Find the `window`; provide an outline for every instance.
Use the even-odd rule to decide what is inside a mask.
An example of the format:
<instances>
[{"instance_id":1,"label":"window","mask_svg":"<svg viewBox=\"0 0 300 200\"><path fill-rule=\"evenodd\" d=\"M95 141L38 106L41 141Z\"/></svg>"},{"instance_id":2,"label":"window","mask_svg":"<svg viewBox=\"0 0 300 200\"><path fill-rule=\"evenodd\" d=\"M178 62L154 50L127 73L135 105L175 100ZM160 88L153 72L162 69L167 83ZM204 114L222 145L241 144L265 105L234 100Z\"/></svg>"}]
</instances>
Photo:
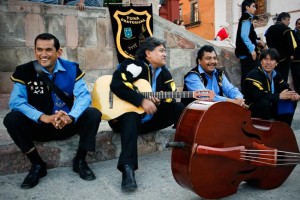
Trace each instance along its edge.
<instances>
[{"instance_id":1,"label":"window","mask_svg":"<svg viewBox=\"0 0 300 200\"><path fill-rule=\"evenodd\" d=\"M257 15L261 15L266 13L266 4L265 0L257 0L256 3L257 9L255 14Z\"/></svg>"},{"instance_id":2,"label":"window","mask_svg":"<svg viewBox=\"0 0 300 200\"><path fill-rule=\"evenodd\" d=\"M199 20L199 9L198 2L191 2L191 22L198 22Z\"/></svg>"}]
</instances>

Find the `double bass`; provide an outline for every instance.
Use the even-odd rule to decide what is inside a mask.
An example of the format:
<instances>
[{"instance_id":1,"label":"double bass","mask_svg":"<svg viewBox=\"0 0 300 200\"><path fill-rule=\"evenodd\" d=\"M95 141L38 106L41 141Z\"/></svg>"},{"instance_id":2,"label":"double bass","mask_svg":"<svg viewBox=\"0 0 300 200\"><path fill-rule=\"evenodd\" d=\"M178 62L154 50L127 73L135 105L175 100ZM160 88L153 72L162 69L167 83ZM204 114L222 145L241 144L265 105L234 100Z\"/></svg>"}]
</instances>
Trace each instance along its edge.
<instances>
[{"instance_id":1,"label":"double bass","mask_svg":"<svg viewBox=\"0 0 300 200\"><path fill-rule=\"evenodd\" d=\"M209 199L213 199L225 197L236 193L239 185L243 181L253 186L263 189L273 189L278 187L286 180L300 160L300 155L296 139L292 130L288 125L282 122L256 119L251 117L251 112L247 109L241 106L227 102L220 102L216 103L195 101L187 106L178 122L174 142L167 143L165 147L172 147L171 166L173 175L178 184L192 191L201 197Z\"/></svg>"}]
</instances>

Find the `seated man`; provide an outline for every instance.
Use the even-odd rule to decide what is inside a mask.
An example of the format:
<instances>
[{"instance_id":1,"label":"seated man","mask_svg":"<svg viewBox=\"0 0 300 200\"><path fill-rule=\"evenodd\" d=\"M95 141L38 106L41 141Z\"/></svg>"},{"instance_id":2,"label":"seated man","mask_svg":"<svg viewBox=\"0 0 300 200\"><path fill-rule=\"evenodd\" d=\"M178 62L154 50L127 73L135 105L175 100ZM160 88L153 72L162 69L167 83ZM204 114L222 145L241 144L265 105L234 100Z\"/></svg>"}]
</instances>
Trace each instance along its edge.
<instances>
[{"instance_id":1,"label":"seated man","mask_svg":"<svg viewBox=\"0 0 300 200\"><path fill-rule=\"evenodd\" d=\"M274 119L280 121L286 122L287 124L291 125L296 105L295 101L299 101L300 97L295 91L290 91L288 83L285 82L279 72L275 70L275 68L280 60L279 52L274 48L270 48L262 52L260 57L261 65L258 67L250 71L246 78L245 83L245 100L249 107L252 112L252 117L266 119ZM279 113L281 106L285 106L283 113Z\"/></svg>"},{"instance_id":2,"label":"seated man","mask_svg":"<svg viewBox=\"0 0 300 200\"><path fill-rule=\"evenodd\" d=\"M184 86L183 91L189 91L204 90L206 89L211 90L216 94L212 101L217 102L225 101L234 103L240 105L244 105L244 101L243 96L240 91L229 82L224 73L220 69L216 69L217 63L217 55L215 50L211 45L206 45L201 47L197 55L196 62L197 66L187 73L184 77ZM187 105L196 99L181 99L181 102Z\"/></svg>"},{"instance_id":3,"label":"seated man","mask_svg":"<svg viewBox=\"0 0 300 200\"><path fill-rule=\"evenodd\" d=\"M138 107L140 106L145 110L145 115L141 115L135 112L128 112L115 119L109 121L109 124L114 131L120 132L122 149L117 167L122 173L122 181L121 188L126 191L135 190L137 187L134 171L138 169L137 139L139 134L142 134L157 131L172 125L176 125L179 118L184 108L184 105L175 101L175 99L160 99L153 97L145 98L132 83L139 79L145 79L152 87L152 92L169 91L175 91L176 87L172 77L165 64L166 64L166 50L164 42L153 37L149 37L142 42L136 53L136 59L127 59L122 62L114 73L110 87L112 92L120 98Z\"/></svg>"},{"instance_id":4,"label":"seated man","mask_svg":"<svg viewBox=\"0 0 300 200\"><path fill-rule=\"evenodd\" d=\"M85 8L85 6L102 7L103 5L103 1L105 0L64 0L64 4L67 5L71 5L75 6L76 5L78 10L84 10Z\"/></svg>"},{"instance_id":5,"label":"seated man","mask_svg":"<svg viewBox=\"0 0 300 200\"><path fill-rule=\"evenodd\" d=\"M45 163L38 153L33 141L38 141L43 142L55 140L62 140L70 137L78 133L80 135L79 144L76 156L73 160L73 171L80 174L78 175L85 180L94 180L95 176L91 169L87 166L85 159L88 151L95 151L95 137L97 133L101 119L101 113L96 109L89 106L91 102L91 97L86 84L83 79L84 73L80 69L77 63L71 62L60 58L62 52L59 41L56 37L48 33L44 33L37 36L34 43L35 48L34 50L37 61L32 61L17 67L11 78L15 83L10 98L10 106L11 112L6 115L4 119L4 124L8 132L15 143L27 157L32 164L31 170L22 183L20 188L28 189L36 186L41 178L47 174L47 168ZM60 90L65 96L53 92L49 85L47 85L47 80L52 81ZM61 96L70 101L62 101Z\"/></svg>"}]
</instances>

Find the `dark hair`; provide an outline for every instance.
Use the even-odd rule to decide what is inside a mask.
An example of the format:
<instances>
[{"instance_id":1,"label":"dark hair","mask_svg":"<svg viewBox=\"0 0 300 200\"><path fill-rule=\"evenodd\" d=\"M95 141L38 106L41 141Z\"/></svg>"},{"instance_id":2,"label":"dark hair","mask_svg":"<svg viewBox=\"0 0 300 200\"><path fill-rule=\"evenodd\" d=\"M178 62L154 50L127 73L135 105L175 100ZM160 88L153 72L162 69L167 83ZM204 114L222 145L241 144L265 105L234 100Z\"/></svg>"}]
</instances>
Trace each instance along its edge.
<instances>
[{"instance_id":1,"label":"dark hair","mask_svg":"<svg viewBox=\"0 0 300 200\"><path fill-rule=\"evenodd\" d=\"M262 60L266 58L268 56L272 57L270 58L276 60L277 64L280 60L280 56L277 50L273 48L268 48L270 49L267 49L262 52L260 56L260 60Z\"/></svg>"},{"instance_id":2,"label":"dark hair","mask_svg":"<svg viewBox=\"0 0 300 200\"><path fill-rule=\"evenodd\" d=\"M297 24L300 19L300 18L298 18L295 23L296 26Z\"/></svg>"},{"instance_id":3,"label":"dark hair","mask_svg":"<svg viewBox=\"0 0 300 200\"><path fill-rule=\"evenodd\" d=\"M254 0L244 0L241 5L241 10L243 14L246 10L247 5L249 7L250 7L252 3L256 3L256 1Z\"/></svg>"},{"instance_id":4,"label":"dark hair","mask_svg":"<svg viewBox=\"0 0 300 200\"><path fill-rule=\"evenodd\" d=\"M158 46L163 45L165 48L165 41L157 39L157 38L152 37L148 37L143 41L141 42L139 47L135 54L135 58L139 59L143 59L146 58L146 50L152 51Z\"/></svg>"},{"instance_id":5,"label":"dark hair","mask_svg":"<svg viewBox=\"0 0 300 200\"><path fill-rule=\"evenodd\" d=\"M196 62L197 66L199 63L198 61L200 58L201 60L204 55L204 52L215 52L216 56L217 54L213 46L209 45L205 45L203 46L199 49L199 50L197 54Z\"/></svg>"},{"instance_id":6,"label":"dark hair","mask_svg":"<svg viewBox=\"0 0 300 200\"><path fill-rule=\"evenodd\" d=\"M281 22L283 20L287 18L291 18L289 13L285 12L283 12L279 14L277 18L277 22Z\"/></svg>"},{"instance_id":7,"label":"dark hair","mask_svg":"<svg viewBox=\"0 0 300 200\"><path fill-rule=\"evenodd\" d=\"M60 46L59 40L53 35L49 33L43 33L39 35L35 38L34 44L36 48L36 44L37 40L54 40L54 46L56 50L59 50Z\"/></svg>"}]
</instances>

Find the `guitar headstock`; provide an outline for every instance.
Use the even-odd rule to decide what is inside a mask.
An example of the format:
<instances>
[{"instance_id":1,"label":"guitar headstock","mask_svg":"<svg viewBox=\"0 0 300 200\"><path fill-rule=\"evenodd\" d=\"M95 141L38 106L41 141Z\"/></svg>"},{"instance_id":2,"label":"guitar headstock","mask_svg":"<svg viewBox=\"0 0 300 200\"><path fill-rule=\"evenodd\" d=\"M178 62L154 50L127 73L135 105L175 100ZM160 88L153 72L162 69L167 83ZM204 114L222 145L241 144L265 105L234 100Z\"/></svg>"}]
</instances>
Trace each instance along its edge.
<instances>
[{"instance_id":1,"label":"guitar headstock","mask_svg":"<svg viewBox=\"0 0 300 200\"><path fill-rule=\"evenodd\" d=\"M194 91L193 94L193 98L200 100L209 101L211 101L215 96L215 95L214 91L210 90L197 90L199 91Z\"/></svg>"}]
</instances>

